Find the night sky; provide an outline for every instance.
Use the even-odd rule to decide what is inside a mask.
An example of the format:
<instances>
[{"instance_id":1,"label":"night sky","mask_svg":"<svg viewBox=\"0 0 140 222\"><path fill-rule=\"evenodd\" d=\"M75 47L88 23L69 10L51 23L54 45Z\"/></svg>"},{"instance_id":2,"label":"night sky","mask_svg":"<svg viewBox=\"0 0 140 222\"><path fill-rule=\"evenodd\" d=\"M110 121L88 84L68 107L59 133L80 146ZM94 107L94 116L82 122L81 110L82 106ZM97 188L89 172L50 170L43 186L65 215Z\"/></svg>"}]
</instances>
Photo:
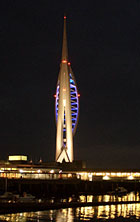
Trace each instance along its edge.
<instances>
[{"instance_id":1,"label":"night sky","mask_svg":"<svg viewBox=\"0 0 140 222\"><path fill-rule=\"evenodd\" d=\"M140 169L140 0L111 0L77 1L21 0L5 0L0 2L0 159L6 159L9 154L26 154L35 161L39 161L40 157L45 161L54 161L55 157L55 138L56 132L54 108L54 97L61 59L61 55L63 24L63 16L65 12L67 16L67 30L69 54L69 58L78 86L78 90L81 95L80 100L80 111L79 122L76 133L74 137L74 153L75 159L86 160L88 166L98 168L135 168Z\"/></svg>"}]
</instances>

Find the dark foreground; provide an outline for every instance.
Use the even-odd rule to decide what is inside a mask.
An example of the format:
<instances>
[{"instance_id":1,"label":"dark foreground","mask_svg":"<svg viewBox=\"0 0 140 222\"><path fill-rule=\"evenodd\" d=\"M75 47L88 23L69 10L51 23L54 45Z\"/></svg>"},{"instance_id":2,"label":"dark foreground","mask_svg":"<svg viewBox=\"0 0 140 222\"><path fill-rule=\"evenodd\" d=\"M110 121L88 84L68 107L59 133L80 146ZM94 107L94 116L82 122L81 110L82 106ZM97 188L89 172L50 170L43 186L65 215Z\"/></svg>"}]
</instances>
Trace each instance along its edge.
<instances>
[{"instance_id":1,"label":"dark foreground","mask_svg":"<svg viewBox=\"0 0 140 222\"><path fill-rule=\"evenodd\" d=\"M106 222L104 221L111 222L135 222L140 221L140 193L130 192L125 195L121 196L109 195L102 195L96 196L90 195L86 196L82 195L77 199L77 197L73 196L68 199L47 199L37 200L28 202L18 202L4 203L0 202L0 221L8 221L12 222L19 221L30 222L34 221L43 222L61 222L59 221L68 222L75 222L73 221L79 222L83 221L96 222ZM12 201L18 201L17 199Z\"/></svg>"},{"instance_id":2,"label":"dark foreground","mask_svg":"<svg viewBox=\"0 0 140 222\"><path fill-rule=\"evenodd\" d=\"M0 214L11 213L23 212L40 211L54 209L75 208L79 207L94 206L116 205L125 204L133 204L140 203L140 201L120 201L116 202L72 202L64 203L66 202L56 203L50 203L46 202L40 203L36 202L24 203L0 203Z\"/></svg>"},{"instance_id":3,"label":"dark foreground","mask_svg":"<svg viewBox=\"0 0 140 222\"><path fill-rule=\"evenodd\" d=\"M140 219L138 219L134 216L128 217L130 218L125 218L121 216L113 219L100 219L94 218L90 221L95 222L106 222L104 221L111 222L136 222L140 221Z\"/></svg>"},{"instance_id":4,"label":"dark foreground","mask_svg":"<svg viewBox=\"0 0 140 222\"><path fill-rule=\"evenodd\" d=\"M6 214L0 215L0 221L8 221L12 222L19 221L29 222L33 221L44 222L61 222L59 221L68 222L75 222L73 221L79 222L84 221L95 222L93 221L100 222L105 222L103 221L112 222L135 222L140 221L140 213L139 208L140 210L140 204L122 204L124 205L119 205L113 206L115 205L101 206L89 206L85 207L69 208L43 211L29 212L18 213Z\"/></svg>"}]
</instances>

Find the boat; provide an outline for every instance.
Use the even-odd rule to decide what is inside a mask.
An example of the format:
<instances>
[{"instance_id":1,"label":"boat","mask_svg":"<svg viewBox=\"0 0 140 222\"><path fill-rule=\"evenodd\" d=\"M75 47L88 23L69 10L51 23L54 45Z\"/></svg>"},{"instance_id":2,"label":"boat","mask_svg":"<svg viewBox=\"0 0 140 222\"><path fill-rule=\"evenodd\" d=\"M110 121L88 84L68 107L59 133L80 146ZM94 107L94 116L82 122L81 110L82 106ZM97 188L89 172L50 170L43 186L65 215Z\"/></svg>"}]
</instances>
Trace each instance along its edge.
<instances>
[{"instance_id":1,"label":"boat","mask_svg":"<svg viewBox=\"0 0 140 222\"><path fill-rule=\"evenodd\" d=\"M119 196L123 195L126 195L128 191L126 191L128 190L123 187L119 187L117 188L113 191L107 192L107 194L112 195L121 195Z\"/></svg>"},{"instance_id":2,"label":"boat","mask_svg":"<svg viewBox=\"0 0 140 222\"><path fill-rule=\"evenodd\" d=\"M17 200L19 202L30 202L35 201L36 197L30 194L24 192L22 197L21 195Z\"/></svg>"},{"instance_id":3,"label":"boat","mask_svg":"<svg viewBox=\"0 0 140 222\"><path fill-rule=\"evenodd\" d=\"M117 187L119 188L115 188L117 189L115 190L118 195L123 195L127 194L128 191L126 191L128 190L123 187Z\"/></svg>"},{"instance_id":4,"label":"boat","mask_svg":"<svg viewBox=\"0 0 140 222\"><path fill-rule=\"evenodd\" d=\"M2 195L0 195L0 201L13 201L19 198L19 195L18 194L14 194L11 192L6 192Z\"/></svg>"}]
</instances>

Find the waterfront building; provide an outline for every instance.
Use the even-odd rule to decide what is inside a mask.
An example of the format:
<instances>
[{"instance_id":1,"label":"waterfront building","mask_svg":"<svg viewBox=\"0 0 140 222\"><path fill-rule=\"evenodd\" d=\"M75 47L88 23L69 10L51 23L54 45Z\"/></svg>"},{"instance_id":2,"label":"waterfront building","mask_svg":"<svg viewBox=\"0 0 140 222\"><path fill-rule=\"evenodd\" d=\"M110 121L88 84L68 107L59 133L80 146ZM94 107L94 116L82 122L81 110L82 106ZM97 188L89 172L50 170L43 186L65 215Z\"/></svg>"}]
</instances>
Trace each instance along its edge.
<instances>
[{"instance_id":1,"label":"waterfront building","mask_svg":"<svg viewBox=\"0 0 140 222\"><path fill-rule=\"evenodd\" d=\"M105 180L117 182L122 181L140 181L140 170L126 170L116 169L112 170L98 169L99 170L85 168L81 168L81 165L77 166L77 162L75 162L69 167L64 164L51 162L41 163L40 162L36 163L30 163L27 158L26 156L9 156L7 161L0 161L0 179L4 178L13 179L22 179L20 178L27 180L31 179L32 180L49 180L66 179L70 179L72 178L85 181L105 181ZM12 157L12 162L11 160ZM22 160L25 159L24 161Z\"/></svg>"},{"instance_id":2,"label":"waterfront building","mask_svg":"<svg viewBox=\"0 0 140 222\"><path fill-rule=\"evenodd\" d=\"M68 58L67 38L66 33L66 16L64 16L64 23L63 38L62 53L62 57L61 61L59 74L57 83L55 99L55 109L56 125L57 129L56 138L56 162L73 162L74 158L73 153L73 137L76 130L77 122L78 122L79 108L79 103L78 92L76 83L74 75L72 71L71 65Z\"/></svg>"}]
</instances>

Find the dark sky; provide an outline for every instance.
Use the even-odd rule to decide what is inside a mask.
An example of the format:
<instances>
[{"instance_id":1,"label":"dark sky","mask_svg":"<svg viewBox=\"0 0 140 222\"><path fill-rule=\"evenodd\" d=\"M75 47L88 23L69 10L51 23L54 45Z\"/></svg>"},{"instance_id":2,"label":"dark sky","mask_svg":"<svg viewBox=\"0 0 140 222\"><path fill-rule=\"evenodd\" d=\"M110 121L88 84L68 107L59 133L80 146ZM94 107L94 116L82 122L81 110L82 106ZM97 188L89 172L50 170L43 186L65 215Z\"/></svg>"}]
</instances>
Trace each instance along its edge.
<instances>
[{"instance_id":1,"label":"dark sky","mask_svg":"<svg viewBox=\"0 0 140 222\"><path fill-rule=\"evenodd\" d=\"M0 159L6 159L9 154L26 154L36 162L42 157L44 161L52 161L55 157L55 139L56 131L54 113L54 97L61 58L61 54L63 23L63 15L65 11L67 15L67 28L68 36L69 58L76 78L80 96L80 113L79 122L76 134L74 138L74 149L75 159L82 159L87 161L88 166L110 168L140 168L140 0L111 0L77 1L21 0L0 1L0 111Z\"/></svg>"}]
</instances>

